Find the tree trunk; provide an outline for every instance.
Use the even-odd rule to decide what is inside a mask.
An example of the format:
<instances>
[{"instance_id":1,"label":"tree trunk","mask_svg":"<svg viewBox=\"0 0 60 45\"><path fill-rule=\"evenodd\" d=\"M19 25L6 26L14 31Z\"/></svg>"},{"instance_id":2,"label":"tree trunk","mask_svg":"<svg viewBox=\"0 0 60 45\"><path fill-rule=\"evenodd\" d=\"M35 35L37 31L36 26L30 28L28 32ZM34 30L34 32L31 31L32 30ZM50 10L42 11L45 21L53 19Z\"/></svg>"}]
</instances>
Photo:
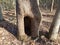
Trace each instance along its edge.
<instances>
[{"instance_id":1,"label":"tree trunk","mask_svg":"<svg viewBox=\"0 0 60 45\"><path fill-rule=\"evenodd\" d=\"M60 0L58 1L58 3L59 1L58 6L55 16L53 20L53 22L50 29L50 35L49 33L50 37L50 40L54 40L52 41L57 40L58 33L60 24Z\"/></svg>"},{"instance_id":2,"label":"tree trunk","mask_svg":"<svg viewBox=\"0 0 60 45\"><path fill-rule=\"evenodd\" d=\"M37 37L38 35L38 28L41 18L38 6L37 1L38 0L16 0L16 8L17 18L18 22L17 20L18 24L18 30L19 34L18 32L18 38L23 40L27 39L28 36L26 35L24 29L25 31L24 24L24 18L25 16L29 16L32 20L31 19L32 23L31 26L32 24L31 28L32 32L31 31L32 35L31 37Z\"/></svg>"},{"instance_id":3,"label":"tree trunk","mask_svg":"<svg viewBox=\"0 0 60 45\"><path fill-rule=\"evenodd\" d=\"M2 7L0 3L0 20L3 20L2 11Z\"/></svg>"},{"instance_id":4,"label":"tree trunk","mask_svg":"<svg viewBox=\"0 0 60 45\"><path fill-rule=\"evenodd\" d=\"M52 12L53 11L54 1L55 0L52 0L51 11Z\"/></svg>"}]
</instances>

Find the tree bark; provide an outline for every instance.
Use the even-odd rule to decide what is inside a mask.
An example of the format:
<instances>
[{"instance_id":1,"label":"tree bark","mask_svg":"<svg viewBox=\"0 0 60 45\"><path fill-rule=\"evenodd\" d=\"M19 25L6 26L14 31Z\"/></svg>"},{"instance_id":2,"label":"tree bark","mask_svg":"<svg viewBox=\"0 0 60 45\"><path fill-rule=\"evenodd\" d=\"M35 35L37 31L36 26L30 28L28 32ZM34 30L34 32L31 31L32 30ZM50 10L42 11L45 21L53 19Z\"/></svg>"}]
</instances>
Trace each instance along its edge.
<instances>
[{"instance_id":1,"label":"tree bark","mask_svg":"<svg viewBox=\"0 0 60 45\"><path fill-rule=\"evenodd\" d=\"M27 16L31 17L32 19L32 34L33 32L32 37L37 37L38 35L38 28L41 18L38 6L37 1L38 0L16 0L16 10L17 18L18 22L17 20L18 25L17 23L18 27L18 33L19 31L18 36L18 38L23 40L27 39L27 34L26 36L24 29L25 31L24 26L24 17ZM35 33L35 34L34 35L34 33Z\"/></svg>"},{"instance_id":2,"label":"tree bark","mask_svg":"<svg viewBox=\"0 0 60 45\"><path fill-rule=\"evenodd\" d=\"M60 0L58 2L58 7L56 13L54 17L53 22L51 26L49 34L50 36L50 40L55 41L53 40L57 40L58 33L60 24Z\"/></svg>"}]
</instances>

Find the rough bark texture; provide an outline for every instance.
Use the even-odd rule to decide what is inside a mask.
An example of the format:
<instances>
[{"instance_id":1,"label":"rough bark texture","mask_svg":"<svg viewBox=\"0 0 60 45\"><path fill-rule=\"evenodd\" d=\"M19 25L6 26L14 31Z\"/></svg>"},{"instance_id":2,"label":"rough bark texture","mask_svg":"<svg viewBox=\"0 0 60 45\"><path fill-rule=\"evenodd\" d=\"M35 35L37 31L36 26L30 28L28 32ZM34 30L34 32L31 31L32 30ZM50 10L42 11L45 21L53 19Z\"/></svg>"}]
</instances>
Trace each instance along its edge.
<instances>
[{"instance_id":1,"label":"rough bark texture","mask_svg":"<svg viewBox=\"0 0 60 45\"><path fill-rule=\"evenodd\" d=\"M18 16L17 20L18 18L18 30L19 34L18 32L19 38L23 37L21 38L25 37L24 38L28 36L25 34L24 22L24 18L27 17L31 18L31 37L37 37L38 35L38 28L41 18L40 13L38 7L37 0L16 0L16 5L17 3L16 8L17 18ZM28 23L28 25L29 25L29 24Z\"/></svg>"},{"instance_id":2,"label":"rough bark texture","mask_svg":"<svg viewBox=\"0 0 60 45\"><path fill-rule=\"evenodd\" d=\"M58 1L58 6L55 16L53 20L53 22L51 26L50 31L51 35L50 36L50 40L54 40L52 41L57 40L58 33L60 24L60 4L59 6L60 1Z\"/></svg>"}]
</instances>

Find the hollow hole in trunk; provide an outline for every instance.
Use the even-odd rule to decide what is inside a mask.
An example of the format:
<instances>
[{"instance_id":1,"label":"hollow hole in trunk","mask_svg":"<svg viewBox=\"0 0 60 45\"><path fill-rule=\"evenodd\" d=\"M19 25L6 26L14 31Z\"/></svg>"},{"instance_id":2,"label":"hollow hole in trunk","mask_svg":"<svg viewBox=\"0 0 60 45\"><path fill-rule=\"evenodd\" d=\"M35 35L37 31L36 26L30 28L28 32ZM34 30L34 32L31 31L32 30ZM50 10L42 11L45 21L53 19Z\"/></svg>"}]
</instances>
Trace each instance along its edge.
<instances>
[{"instance_id":1,"label":"hollow hole in trunk","mask_svg":"<svg viewBox=\"0 0 60 45\"><path fill-rule=\"evenodd\" d=\"M31 36L31 18L27 16L25 17L24 18L24 22L25 34L28 34L26 35Z\"/></svg>"}]
</instances>

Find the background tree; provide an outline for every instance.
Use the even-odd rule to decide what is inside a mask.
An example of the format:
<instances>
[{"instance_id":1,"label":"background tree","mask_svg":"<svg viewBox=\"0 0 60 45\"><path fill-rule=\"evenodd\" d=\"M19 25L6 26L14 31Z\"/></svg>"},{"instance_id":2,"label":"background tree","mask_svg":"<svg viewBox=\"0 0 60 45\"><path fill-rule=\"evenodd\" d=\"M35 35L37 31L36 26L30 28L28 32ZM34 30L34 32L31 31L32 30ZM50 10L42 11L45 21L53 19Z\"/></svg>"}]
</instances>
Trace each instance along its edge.
<instances>
[{"instance_id":1,"label":"background tree","mask_svg":"<svg viewBox=\"0 0 60 45\"><path fill-rule=\"evenodd\" d=\"M54 0L52 0L51 11L52 13L54 5Z\"/></svg>"},{"instance_id":2,"label":"background tree","mask_svg":"<svg viewBox=\"0 0 60 45\"><path fill-rule=\"evenodd\" d=\"M53 22L51 26L49 36L50 34L50 40L54 40L52 41L57 40L58 33L60 24L60 0L58 0L58 5L56 13L54 17Z\"/></svg>"},{"instance_id":3,"label":"background tree","mask_svg":"<svg viewBox=\"0 0 60 45\"><path fill-rule=\"evenodd\" d=\"M0 20L3 20L2 11L2 6L0 1Z\"/></svg>"}]
</instances>

